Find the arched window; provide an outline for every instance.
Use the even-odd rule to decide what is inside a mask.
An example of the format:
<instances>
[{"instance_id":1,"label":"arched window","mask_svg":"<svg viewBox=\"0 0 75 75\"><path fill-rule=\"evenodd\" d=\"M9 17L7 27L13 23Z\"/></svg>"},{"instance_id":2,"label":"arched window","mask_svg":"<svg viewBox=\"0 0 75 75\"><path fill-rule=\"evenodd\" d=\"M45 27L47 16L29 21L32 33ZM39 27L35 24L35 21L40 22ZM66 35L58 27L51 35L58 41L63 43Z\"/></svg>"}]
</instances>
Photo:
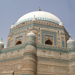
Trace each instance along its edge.
<instances>
[{"instance_id":1,"label":"arched window","mask_svg":"<svg viewBox=\"0 0 75 75\"><path fill-rule=\"evenodd\" d=\"M22 43L23 42L19 41L15 44L18 45Z\"/></svg>"},{"instance_id":2,"label":"arched window","mask_svg":"<svg viewBox=\"0 0 75 75\"><path fill-rule=\"evenodd\" d=\"M48 35L50 34L46 35L45 36L45 44L52 45L53 45L53 35Z\"/></svg>"},{"instance_id":3,"label":"arched window","mask_svg":"<svg viewBox=\"0 0 75 75\"><path fill-rule=\"evenodd\" d=\"M45 44L52 45L53 44L51 40L49 40L49 39L45 41Z\"/></svg>"}]
</instances>

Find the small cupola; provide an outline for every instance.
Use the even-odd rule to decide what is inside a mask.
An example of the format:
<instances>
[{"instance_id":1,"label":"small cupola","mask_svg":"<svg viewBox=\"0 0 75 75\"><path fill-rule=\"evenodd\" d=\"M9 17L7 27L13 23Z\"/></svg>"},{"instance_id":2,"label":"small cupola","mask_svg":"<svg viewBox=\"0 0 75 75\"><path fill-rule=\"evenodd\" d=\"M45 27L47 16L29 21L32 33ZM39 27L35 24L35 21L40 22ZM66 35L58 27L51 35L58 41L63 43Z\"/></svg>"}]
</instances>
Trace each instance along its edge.
<instances>
[{"instance_id":1,"label":"small cupola","mask_svg":"<svg viewBox=\"0 0 75 75\"><path fill-rule=\"evenodd\" d=\"M0 49L4 48L4 44L1 39L0 44Z\"/></svg>"},{"instance_id":2,"label":"small cupola","mask_svg":"<svg viewBox=\"0 0 75 75\"><path fill-rule=\"evenodd\" d=\"M14 25L11 25L11 29L14 28Z\"/></svg>"},{"instance_id":3,"label":"small cupola","mask_svg":"<svg viewBox=\"0 0 75 75\"><path fill-rule=\"evenodd\" d=\"M34 37L35 37L35 35L31 30L31 32L27 34L27 36Z\"/></svg>"},{"instance_id":4,"label":"small cupola","mask_svg":"<svg viewBox=\"0 0 75 75\"><path fill-rule=\"evenodd\" d=\"M59 25L63 26L63 23L60 21Z\"/></svg>"},{"instance_id":5,"label":"small cupola","mask_svg":"<svg viewBox=\"0 0 75 75\"><path fill-rule=\"evenodd\" d=\"M71 35L69 39L67 42L67 47L73 49L75 48L75 42L71 37Z\"/></svg>"}]
</instances>

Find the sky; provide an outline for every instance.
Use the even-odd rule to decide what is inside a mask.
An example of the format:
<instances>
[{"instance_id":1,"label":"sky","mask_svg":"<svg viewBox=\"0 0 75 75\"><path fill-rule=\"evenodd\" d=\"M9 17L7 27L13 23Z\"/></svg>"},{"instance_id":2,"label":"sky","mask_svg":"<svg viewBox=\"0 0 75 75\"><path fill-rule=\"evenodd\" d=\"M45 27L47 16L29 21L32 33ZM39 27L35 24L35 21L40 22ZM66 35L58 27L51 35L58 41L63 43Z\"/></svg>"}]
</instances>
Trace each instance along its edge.
<instances>
[{"instance_id":1,"label":"sky","mask_svg":"<svg viewBox=\"0 0 75 75\"><path fill-rule=\"evenodd\" d=\"M64 26L71 36L75 41L75 0L0 0L0 39L3 38L3 42L6 44L7 43L7 39L9 34L10 28L12 24L15 24L20 17L30 12L34 11L38 11L39 10L39 6L40 7L42 11L50 12L51 13L55 15L62 21Z\"/></svg>"}]
</instances>

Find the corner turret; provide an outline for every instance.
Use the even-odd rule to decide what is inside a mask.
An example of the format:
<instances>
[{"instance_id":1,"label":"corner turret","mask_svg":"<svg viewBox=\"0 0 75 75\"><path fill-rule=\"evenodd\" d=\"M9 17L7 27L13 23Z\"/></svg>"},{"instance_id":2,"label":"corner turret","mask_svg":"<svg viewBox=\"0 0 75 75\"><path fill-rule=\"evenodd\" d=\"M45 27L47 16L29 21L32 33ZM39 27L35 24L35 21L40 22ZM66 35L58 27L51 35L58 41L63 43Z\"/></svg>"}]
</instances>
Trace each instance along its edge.
<instances>
[{"instance_id":1,"label":"corner turret","mask_svg":"<svg viewBox=\"0 0 75 75\"><path fill-rule=\"evenodd\" d=\"M75 42L71 37L71 35L69 39L67 42L67 47L71 49L75 49Z\"/></svg>"},{"instance_id":2,"label":"corner turret","mask_svg":"<svg viewBox=\"0 0 75 75\"><path fill-rule=\"evenodd\" d=\"M4 44L1 39L0 44L0 52L1 54L1 50L4 48Z\"/></svg>"},{"instance_id":3,"label":"corner turret","mask_svg":"<svg viewBox=\"0 0 75 75\"><path fill-rule=\"evenodd\" d=\"M0 51L3 47L4 49L4 44L1 40L0 42Z\"/></svg>"},{"instance_id":4,"label":"corner turret","mask_svg":"<svg viewBox=\"0 0 75 75\"><path fill-rule=\"evenodd\" d=\"M11 29L14 28L14 25L11 25Z\"/></svg>"},{"instance_id":5,"label":"corner turret","mask_svg":"<svg viewBox=\"0 0 75 75\"><path fill-rule=\"evenodd\" d=\"M22 74L35 75L37 74L37 53L36 42L35 38L36 39L35 35L31 30L31 32L27 34L27 38L25 50L24 55L23 63L24 63L22 71Z\"/></svg>"}]
</instances>

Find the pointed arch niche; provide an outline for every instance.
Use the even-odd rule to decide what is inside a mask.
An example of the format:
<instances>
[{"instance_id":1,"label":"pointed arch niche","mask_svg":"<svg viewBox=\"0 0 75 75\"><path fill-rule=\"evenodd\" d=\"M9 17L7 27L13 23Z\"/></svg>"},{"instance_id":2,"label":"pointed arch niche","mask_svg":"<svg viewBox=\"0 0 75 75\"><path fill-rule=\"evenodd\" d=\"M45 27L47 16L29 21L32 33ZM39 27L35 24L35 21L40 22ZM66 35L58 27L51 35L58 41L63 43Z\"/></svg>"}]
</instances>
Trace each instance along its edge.
<instances>
[{"instance_id":1,"label":"pointed arch niche","mask_svg":"<svg viewBox=\"0 0 75 75\"><path fill-rule=\"evenodd\" d=\"M54 43L49 39L45 41L45 44L52 45Z\"/></svg>"},{"instance_id":2,"label":"pointed arch niche","mask_svg":"<svg viewBox=\"0 0 75 75\"><path fill-rule=\"evenodd\" d=\"M22 36L19 35L19 36L15 38L15 45L23 44L22 43L22 38L23 40Z\"/></svg>"},{"instance_id":3,"label":"pointed arch niche","mask_svg":"<svg viewBox=\"0 0 75 75\"><path fill-rule=\"evenodd\" d=\"M49 45L53 45L53 40L54 40L52 35L45 35L45 44Z\"/></svg>"},{"instance_id":4,"label":"pointed arch niche","mask_svg":"<svg viewBox=\"0 0 75 75\"><path fill-rule=\"evenodd\" d=\"M17 45L22 44L22 42L21 41L17 41L16 44Z\"/></svg>"}]
</instances>

